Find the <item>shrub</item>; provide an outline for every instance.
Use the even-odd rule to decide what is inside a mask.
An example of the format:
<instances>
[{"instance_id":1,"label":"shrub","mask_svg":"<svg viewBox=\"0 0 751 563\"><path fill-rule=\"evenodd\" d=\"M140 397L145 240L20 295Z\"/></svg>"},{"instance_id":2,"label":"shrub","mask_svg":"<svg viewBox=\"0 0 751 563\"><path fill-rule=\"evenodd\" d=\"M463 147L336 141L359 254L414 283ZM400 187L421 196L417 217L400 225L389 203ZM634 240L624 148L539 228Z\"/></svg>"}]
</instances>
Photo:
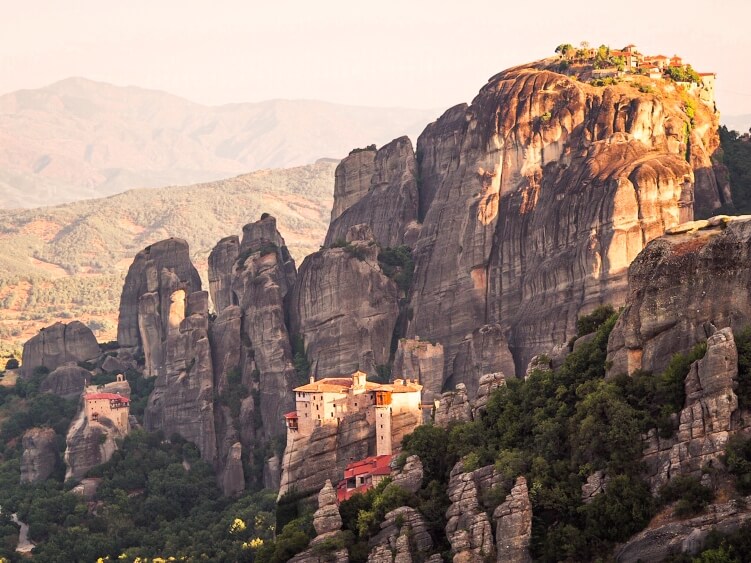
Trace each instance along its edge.
<instances>
[{"instance_id":1,"label":"shrub","mask_svg":"<svg viewBox=\"0 0 751 563\"><path fill-rule=\"evenodd\" d=\"M14 357L12 357L7 360L5 368L6 370L15 369L19 368L19 360Z\"/></svg>"},{"instance_id":2,"label":"shrub","mask_svg":"<svg viewBox=\"0 0 751 563\"><path fill-rule=\"evenodd\" d=\"M729 439L726 445L725 453L721 459L730 474L734 476L736 488L740 494L745 495L751 494L751 438L738 434L736 434Z\"/></svg>"},{"instance_id":3,"label":"shrub","mask_svg":"<svg viewBox=\"0 0 751 563\"><path fill-rule=\"evenodd\" d=\"M697 478L685 475L679 475L670 481L660 489L659 494L660 501L664 504L672 502L678 501L675 508L675 514L679 517L687 517L701 512L711 501L714 497L713 492L708 488L702 485Z\"/></svg>"}]
</instances>

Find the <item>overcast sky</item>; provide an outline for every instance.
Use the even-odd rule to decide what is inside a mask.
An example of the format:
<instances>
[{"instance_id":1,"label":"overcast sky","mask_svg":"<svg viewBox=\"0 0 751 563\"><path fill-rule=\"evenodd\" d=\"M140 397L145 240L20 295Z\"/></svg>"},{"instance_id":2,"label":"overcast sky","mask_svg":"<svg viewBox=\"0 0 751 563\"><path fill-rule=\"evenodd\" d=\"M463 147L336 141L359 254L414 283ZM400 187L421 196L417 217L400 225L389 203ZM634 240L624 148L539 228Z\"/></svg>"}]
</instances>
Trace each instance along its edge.
<instances>
[{"instance_id":1,"label":"overcast sky","mask_svg":"<svg viewBox=\"0 0 751 563\"><path fill-rule=\"evenodd\" d=\"M23 88L36 88L71 76L164 90L208 105L279 98L323 100L354 105L391 106L440 109L471 99L490 76L510 66L551 55L557 43L587 40L594 45L605 43L618 48L633 42L645 54L683 55L697 70L718 72L717 94L719 109L726 114L751 113L751 0L646 0L600 1L414 0L343 1L311 0L126 0L0 0L0 94Z\"/></svg>"}]
</instances>

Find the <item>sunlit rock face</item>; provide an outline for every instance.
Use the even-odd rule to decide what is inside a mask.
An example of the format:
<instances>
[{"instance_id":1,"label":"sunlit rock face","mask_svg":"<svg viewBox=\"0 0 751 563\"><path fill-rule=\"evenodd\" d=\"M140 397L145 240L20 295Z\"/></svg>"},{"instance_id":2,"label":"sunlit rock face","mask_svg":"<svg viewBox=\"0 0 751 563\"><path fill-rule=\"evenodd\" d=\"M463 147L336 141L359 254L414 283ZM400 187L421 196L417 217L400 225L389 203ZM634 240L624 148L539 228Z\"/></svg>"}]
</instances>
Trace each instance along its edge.
<instances>
[{"instance_id":1,"label":"sunlit rock face","mask_svg":"<svg viewBox=\"0 0 751 563\"><path fill-rule=\"evenodd\" d=\"M656 85L654 94L643 94L632 84L597 87L545 69L549 60L507 70L491 78L471 104L452 107L420 134L416 149L417 221L405 226L395 213L393 222L405 232L402 240L413 246L416 265L407 312L408 324L403 336L433 341L443 346L443 388L465 383L471 395L477 391L479 378L489 373L521 374L533 355L545 352L574 335L576 318L602 304L623 304L627 290L627 267L647 243L669 228L693 218L694 209L705 214L729 201L729 192L711 157L717 146L717 113L699 101L693 121L686 115L684 94L668 83ZM346 163L347 190L335 192L335 219L341 221L348 210L361 209L360 219L376 230L381 221L375 212L364 212L374 195L362 177L376 174L379 152L357 172L354 159ZM333 241L339 228L333 222L328 239Z\"/></svg>"}]
</instances>

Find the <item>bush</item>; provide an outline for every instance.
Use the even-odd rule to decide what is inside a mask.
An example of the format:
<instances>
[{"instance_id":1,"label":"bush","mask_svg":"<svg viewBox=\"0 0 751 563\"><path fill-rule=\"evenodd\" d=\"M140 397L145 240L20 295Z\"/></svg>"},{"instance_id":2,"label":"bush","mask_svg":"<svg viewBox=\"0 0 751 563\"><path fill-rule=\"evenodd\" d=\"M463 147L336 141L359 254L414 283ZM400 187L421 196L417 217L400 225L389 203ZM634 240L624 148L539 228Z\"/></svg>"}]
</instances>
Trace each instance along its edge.
<instances>
[{"instance_id":1,"label":"bush","mask_svg":"<svg viewBox=\"0 0 751 563\"><path fill-rule=\"evenodd\" d=\"M679 517L688 517L699 513L711 502L714 496L713 492L708 488L702 485L697 478L685 475L679 475L670 481L660 489L659 496L661 503L666 504L672 502L678 501L675 508L675 514Z\"/></svg>"},{"instance_id":2,"label":"bush","mask_svg":"<svg viewBox=\"0 0 751 563\"><path fill-rule=\"evenodd\" d=\"M594 332L609 318L616 312L613 307L609 305L603 305L598 307L593 311L590 314L579 317L576 324L577 332L577 338Z\"/></svg>"},{"instance_id":3,"label":"bush","mask_svg":"<svg viewBox=\"0 0 751 563\"><path fill-rule=\"evenodd\" d=\"M738 434L736 434L729 439L726 445L725 453L722 458L722 462L726 466L729 473L734 476L736 488L740 494L745 495L751 494L751 438Z\"/></svg>"},{"instance_id":4,"label":"bush","mask_svg":"<svg viewBox=\"0 0 751 563\"><path fill-rule=\"evenodd\" d=\"M19 360L14 357L10 357L6 363L5 368L6 370L17 369L19 368Z\"/></svg>"}]
</instances>

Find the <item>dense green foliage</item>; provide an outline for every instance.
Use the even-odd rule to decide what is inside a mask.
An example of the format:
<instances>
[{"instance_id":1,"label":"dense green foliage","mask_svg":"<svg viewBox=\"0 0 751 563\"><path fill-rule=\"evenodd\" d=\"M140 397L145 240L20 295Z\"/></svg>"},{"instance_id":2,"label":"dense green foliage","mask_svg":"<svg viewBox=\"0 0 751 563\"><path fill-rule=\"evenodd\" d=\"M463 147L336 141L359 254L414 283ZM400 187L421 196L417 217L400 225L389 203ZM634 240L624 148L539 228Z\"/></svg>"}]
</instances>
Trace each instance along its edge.
<instances>
[{"instance_id":1,"label":"dense green foliage","mask_svg":"<svg viewBox=\"0 0 751 563\"><path fill-rule=\"evenodd\" d=\"M702 485L697 478L685 475L678 475L661 488L660 493L660 498L663 503L669 503L677 501L675 509L675 514L680 517L685 517L692 516L700 512L712 501L714 496L712 490Z\"/></svg>"},{"instance_id":2,"label":"dense green foliage","mask_svg":"<svg viewBox=\"0 0 751 563\"><path fill-rule=\"evenodd\" d=\"M554 371L536 371L526 380L511 380L493 395L479 420L455 425L446 430L432 426L422 426L404 440L404 449L422 457L426 471L424 483L445 491L450 470L457 461L462 460L465 471L493 463L503 477L503 484L484 501L493 508L505 498L518 475L526 475L533 509L532 555L541 561L590 560L609 552L615 544L642 530L658 507L641 475L641 434L657 425L660 416L668 417L683 406L682 384L691 361L704 354L704 345L699 345L689 354L676 356L664 373L657 376L639 374L634 378L622 377L604 380L607 339L617 317L612 310L601 308L578 321L579 334L595 331L593 339L583 343ZM587 505L581 501L581 487L588 475L602 469L609 478L607 490ZM700 509L706 498L704 490L689 486L666 492L664 502L677 500L692 509Z\"/></svg>"},{"instance_id":3,"label":"dense green foliage","mask_svg":"<svg viewBox=\"0 0 751 563\"><path fill-rule=\"evenodd\" d=\"M723 125L719 130L721 145L721 160L728 170L734 207L737 213L747 214L751 212L751 141L747 137L742 137L735 131L730 131Z\"/></svg>"},{"instance_id":4,"label":"dense green foliage","mask_svg":"<svg viewBox=\"0 0 751 563\"><path fill-rule=\"evenodd\" d=\"M735 479L736 488L740 494L745 495L751 494L751 438L741 435L736 434L730 438L726 446L726 451L722 460L729 472Z\"/></svg>"},{"instance_id":5,"label":"dense green foliage","mask_svg":"<svg viewBox=\"0 0 751 563\"><path fill-rule=\"evenodd\" d=\"M414 262L411 248L405 245L395 247L382 248L378 254L378 260L382 270L385 275L393 280L404 294L408 293L411 286L414 270Z\"/></svg>"},{"instance_id":6,"label":"dense green foliage","mask_svg":"<svg viewBox=\"0 0 751 563\"><path fill-rule=\"evenodd\" d=\"M746 523L737 530L729 533L724 533L714 530L709 533L704 541L702 551L694 557L684 554L673 556L667 559L665 563L744 563L748 561L751 553L751 523Z\"/></svg>"},{"instance_id":7,"label":"dense green foliage","mask_svg":"<svg viewBox=\"0 0 751 563\"><path fill-rule=\"evenodd\" d=\"M699 84L701 83L701 78L695 70L689 65L682 67L675 67L671 66L665 69L665 75L676 82L693 82Z\"/></svg>"}]
</instances>

